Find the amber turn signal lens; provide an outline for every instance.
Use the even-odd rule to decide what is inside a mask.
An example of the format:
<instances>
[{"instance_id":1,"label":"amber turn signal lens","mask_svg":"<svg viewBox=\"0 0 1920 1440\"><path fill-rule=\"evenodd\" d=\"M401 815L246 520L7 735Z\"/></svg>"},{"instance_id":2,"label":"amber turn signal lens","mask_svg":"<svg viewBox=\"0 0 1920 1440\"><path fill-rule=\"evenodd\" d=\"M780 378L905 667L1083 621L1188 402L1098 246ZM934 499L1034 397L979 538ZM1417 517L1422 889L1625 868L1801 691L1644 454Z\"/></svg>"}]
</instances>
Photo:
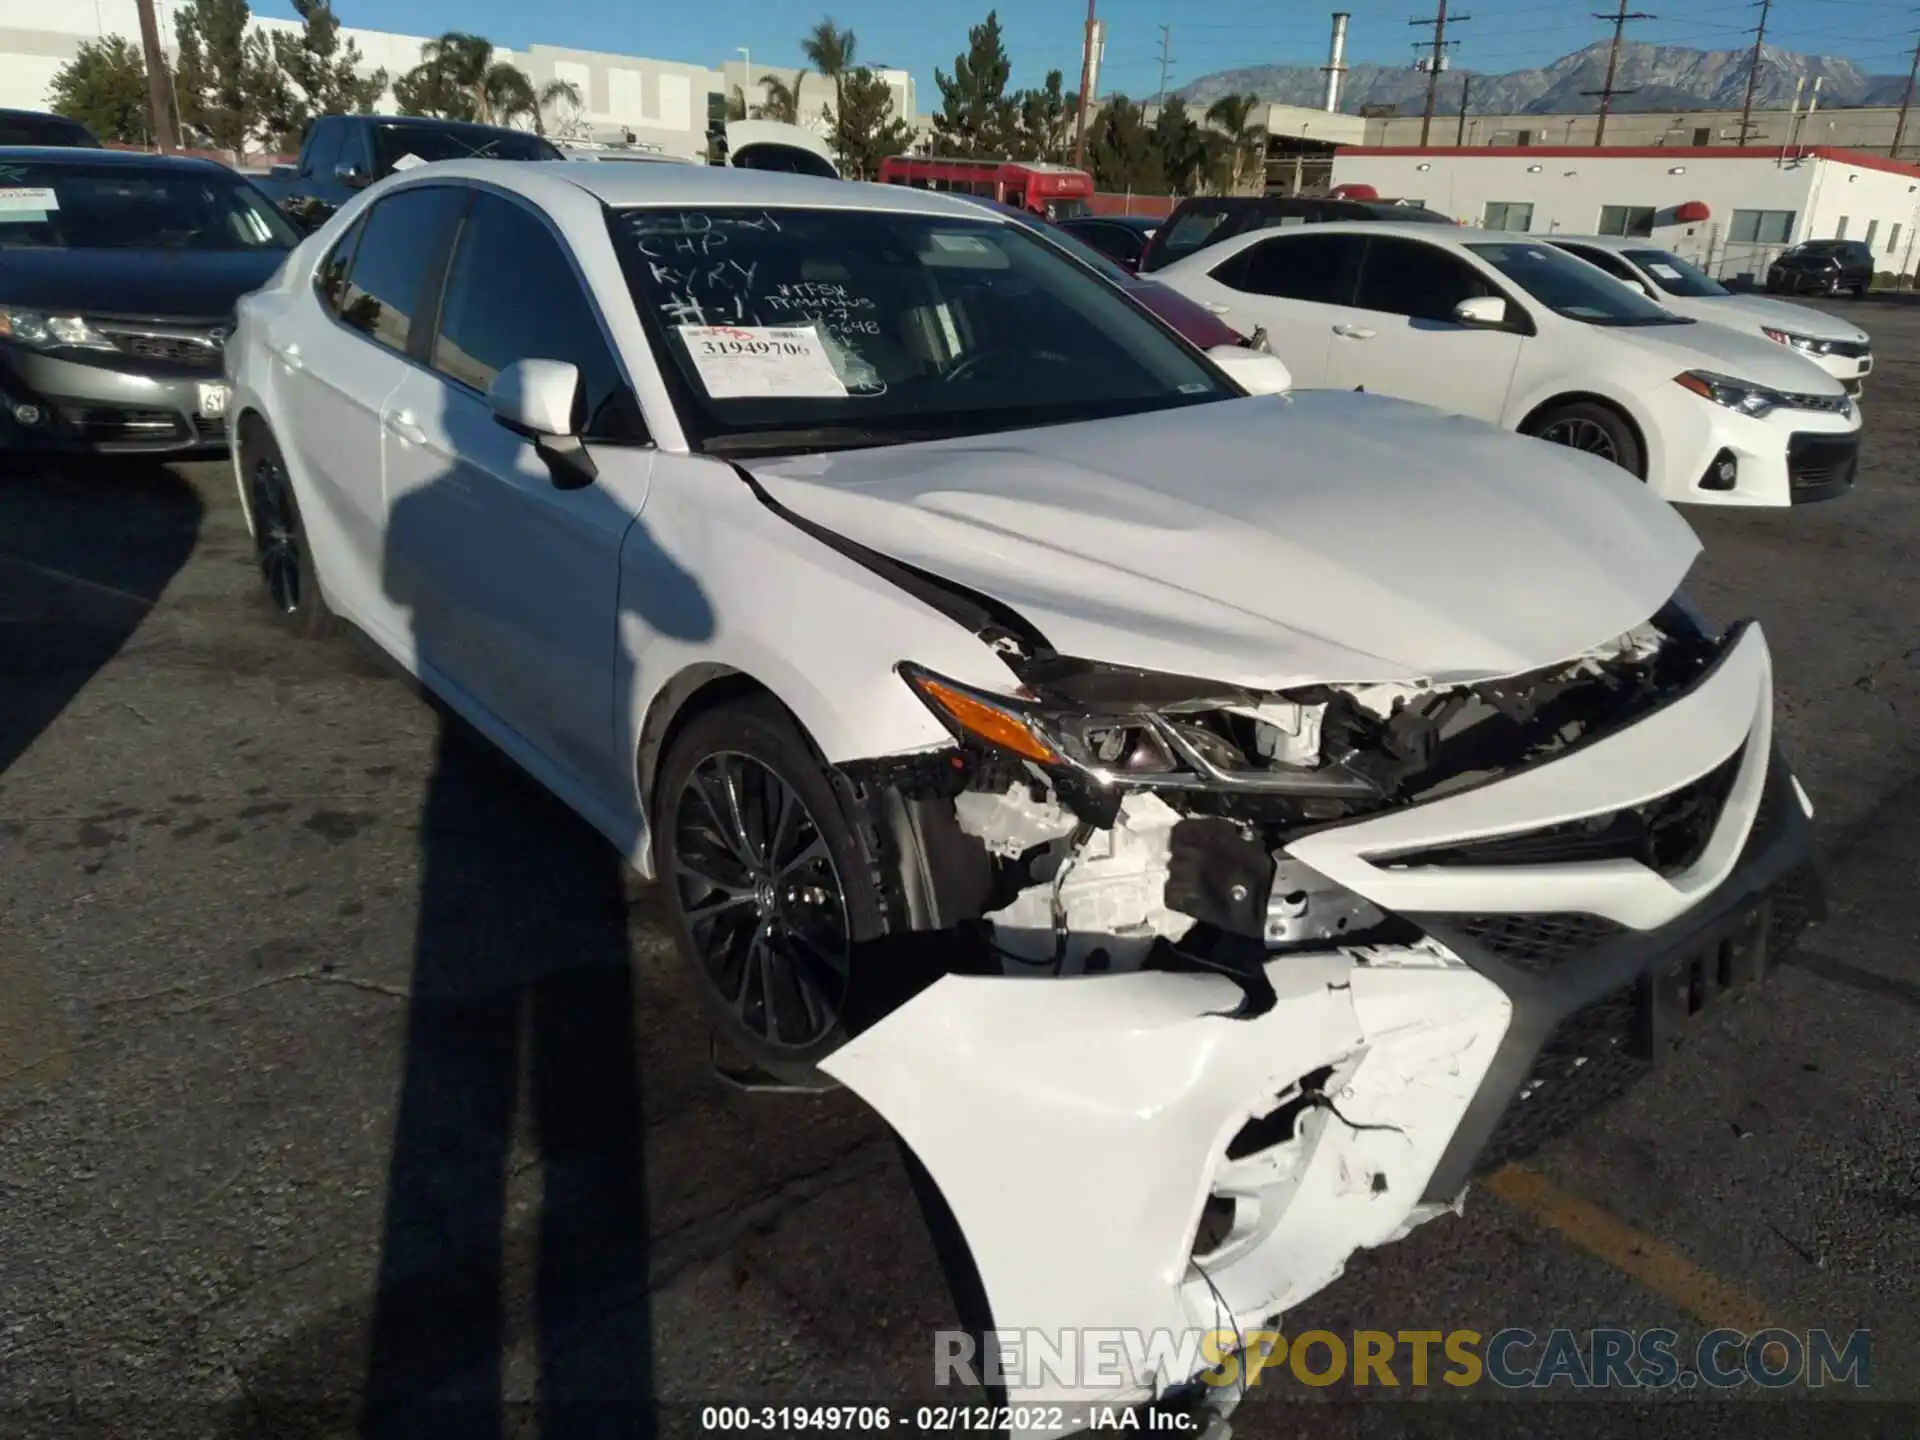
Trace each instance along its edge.
<instances>
[{"instance_id":1,"label":"amber turn signal lens","mask_svg":"<svg viewBox=\"0 0 1920 1440\"><path fill-rule=\"evenodd\" d=\"M913 682L918 690L964 731L992 745L1042 764L1060 764L1061 756L1015 715L925 676L917 676Z\"/></svg>"}]
</instances>

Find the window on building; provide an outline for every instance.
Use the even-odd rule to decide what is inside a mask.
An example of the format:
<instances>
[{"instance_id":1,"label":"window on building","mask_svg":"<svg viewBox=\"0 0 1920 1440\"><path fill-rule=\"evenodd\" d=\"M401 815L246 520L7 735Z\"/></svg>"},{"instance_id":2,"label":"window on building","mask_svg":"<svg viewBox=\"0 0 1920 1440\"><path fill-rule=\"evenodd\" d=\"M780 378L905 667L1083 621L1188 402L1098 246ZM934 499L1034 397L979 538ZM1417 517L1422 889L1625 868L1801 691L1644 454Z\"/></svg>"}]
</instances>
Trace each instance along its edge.
<instances>
[{"instance_id":1,"label":"window on building","mask_svg":"<svg viewBox=\"0 0 1920 1440\"><path fill-rule=\"evenodd\" d=\"M1655 212L1654 207L1626 206L1602 206L1597 233L1605 235L1651 237Z\"/></svg>"},{"instance_id":2,"label":"window on building","mask_svg":"<svg viewBox=\"0 0 1920 1440\"><path fill-rule=\"evenodd\" d=\"M1731 213L1729 224L1729 241L1736 243L1784 244L1790 239L1796 212L1771 210L1736 210Z\"/></svg>"},{"instance_id":3,"label":"window on building","mask_svg":"<svg viewBox=\"0 0 1920 1440\"><path fill-rule=\"evenodd\" d=\"M1712 141L1712 127L1695 127L1692 133L1692 145L1697 148L1710 146Z\"/></svg>"},{"instance_id":4,"label":"window on building","mask_svg":"<svg viewBox=\"0 0 1920 1440\"><path fill-rule=\"evenodd\" d=\"M1482 227L1489 230L1524 232L1530 231L1534 206L1530 203L1510 202L1488 202Z\"/></svg>"},{"instance_id":5,"label":"window on building","mask_svg":"<svg viewBox=\"0 0 1920 1440\"><path fill-rule=\"evenodd\" d=\"M1879 226L1879 220L1869 220L1864 239L1864 243L1870 251L1874 248Z\"/></svg>"},{"instance_id":6,"label":"window on building","mask_svg":"<svg viewBox=\"0 0 1920 1440\"><path fill-rule=\"evenodd\" d=\"M1850 220L1849 216L1841 216L1838 222L1834 238L1843 240L1847 238Z\"/></svg>"},{"instance_id":7,"label":"window on building","mask_svg":"<svg viewBox=\"0 0 1920 1440\"><path fill-rule=\"evenodd\" d=\"M1532 146L1534 131L1524 129L1516 132L1515 141L1516 146Z\"/></svg>"},{"instance_id":8,"label":"window on building","mask_svg":"<svg viewBox=\"0 0 1920 1440\"><path fill-rule=\"evenodd\" d=\"M1901 223L1894 223L1890 229L1887 247L1889 254L1897 253L1901 236L1902 228Z\"/></svg>"}]
</instances>

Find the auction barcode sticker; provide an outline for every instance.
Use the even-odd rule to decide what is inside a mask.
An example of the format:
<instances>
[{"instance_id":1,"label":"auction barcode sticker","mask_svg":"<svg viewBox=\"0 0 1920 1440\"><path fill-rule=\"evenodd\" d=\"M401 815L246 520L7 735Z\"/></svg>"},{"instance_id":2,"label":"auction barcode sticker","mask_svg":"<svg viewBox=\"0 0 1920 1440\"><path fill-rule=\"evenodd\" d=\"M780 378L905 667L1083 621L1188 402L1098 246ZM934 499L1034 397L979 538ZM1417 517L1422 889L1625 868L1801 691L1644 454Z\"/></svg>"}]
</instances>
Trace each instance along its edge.
<instances>
[{"instance_id":1,"label":"auction barcode sticker","mask_svg":"<svg viewBox=\"0 0 1920 1440\"><path fill-rule=\"evenodd\" d=\"M677 328L710 398L764 398L847 397L847 393L815 328L681 325Z\"/></svg>"}]
</instances>

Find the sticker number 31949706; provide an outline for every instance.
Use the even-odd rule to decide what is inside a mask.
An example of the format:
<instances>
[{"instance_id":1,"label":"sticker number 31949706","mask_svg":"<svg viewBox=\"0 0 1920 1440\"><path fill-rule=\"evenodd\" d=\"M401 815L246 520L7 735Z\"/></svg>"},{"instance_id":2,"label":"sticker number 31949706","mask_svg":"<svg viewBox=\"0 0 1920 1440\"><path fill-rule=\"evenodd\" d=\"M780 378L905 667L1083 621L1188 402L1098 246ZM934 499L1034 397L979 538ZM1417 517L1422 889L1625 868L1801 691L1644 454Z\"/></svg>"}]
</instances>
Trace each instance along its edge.
<instances>
[{"instance_id":1,"label":"sticker number 31949706","mask_svg":"<svg viewBox=\"0 0 1920 1440\"><path fill-rule=\"evenodd\" d=\"M720 326L684 325L677 327L703 386L712 399L765 398L845 397L848 392L833 365L817 330L811 327Z\"/></svg>"}]
</instances>

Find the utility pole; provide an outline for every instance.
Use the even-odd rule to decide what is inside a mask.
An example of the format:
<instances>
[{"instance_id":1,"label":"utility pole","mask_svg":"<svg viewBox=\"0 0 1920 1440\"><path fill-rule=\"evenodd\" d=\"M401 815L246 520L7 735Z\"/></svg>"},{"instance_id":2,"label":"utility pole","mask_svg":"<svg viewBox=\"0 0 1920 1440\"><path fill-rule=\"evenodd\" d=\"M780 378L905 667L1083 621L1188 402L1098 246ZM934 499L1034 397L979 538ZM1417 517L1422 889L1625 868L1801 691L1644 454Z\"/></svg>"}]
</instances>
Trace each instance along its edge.
<instances>
[{"instance_id":1,"label":"utility pole","mask_svg":"<svg viewBox=\"0 0 1920 1440\"><path fill-rule=\"evenodd\" d=\"M1456 140L1456 148L1464 148L1471 86L1471 76L1463 73L1460 107Z\"/></svg>"},{"instance_id":2,"label":"utility pole","mask_svg":"<svg viewBox=\"0 0 1920 1440\"><path fill-rule=\"evenodd\" d=\"M1632 89L1615 89L1615 81L1625 25L1632 20L1649 20L1657 17L1647 12L1628 12L1627 7L1628 0L1620 0L1615 14L1594 13L1593 19L1612 20L1614 28L1605 78L1601 90L1581 92L1586 95L1599 96L1599 104L1594 143L1596 149L1603 144L1606 123L1614 96L1634 94Z\"/></svg>"},{"instance_id":3,"label":"utility pole","mask_svg":"<svg viewBox=\"0 0 1920 1440\"><path fill-rule=\"evenodd\" d=\"M1432 27L1435 36L1431 42L1423 42L1415 48L1426 48L1430 44L1431 53L1426 60L1428 75L1420 143L1422 147L1428 146L1431 126L1436 104L1439 75L1443 67L1446 48L1458 42L1449 42L1444 38L1449 19L1446 0L1439 0L1437 12L1432 18L1413 18L1408 24L1417 27ZM1467 22L1472 16L1458 15L1451 18L1455 24Z\"/></svg>"},{"instance_id":4,"label":"utility pole","mask_svg":"<svg viewBox=\"0 0 1920 1440\"><path fill-rule=\"evenodd\" d=\"M1076 169L1085 169L1085 145L1089 108L1089 92L1091 87L1096 23L1096 0L1088 0L1083 46L1083 62L1076 114L1074 165Z\"/></svg>"},{"instance_id":5,"label":"utility pole","mask_svg":"<svg viewBox=\"0 0 1920 1440\"><path fill-rule=\"evenodd\" d=\"M1890 158L1897 158L1903 139L1916 82L1916 77L1920 77L1920 39L1916 39L1916 44L1902 101L1900 105L1894 133L1889 152Z\"/></svg>"},{"instance_id":6,"label":"utility pole","mask_svg":"<svg viewBox=\"0 0 1920 1440\"><path fill-rule=\"evenodd\" d=\"M1767 22L1772 0L1759 0L1760 18L1755 33L1756 37L1752 53L1736 143L1743 148L1748 144L1752 129L1750 117Z\"/></svg>"},{"instance_id":7,"label":"utility pole","mask_svg":"<svg viewBox=\"0 0 1920 1440\"><path fill-rule=\"evenodd\" d=\"M153 136L161 152L171 154L177 149L170 70L161 41L153 0L136 0L148 83Z\"/></svg>"},{"instance_id":8,"label":"utility pole","mask_svg":"<svg viewBox=\"0 0 1920 1440\"><path fill-rule=\"evenodd\" d=\"M1161 36L1159 84L1156 103L1156 113L1165 108L1168 70L1171 59L1170 54L1170 26L1164 25L1160 27Z\"/></svg>"}]
</instances>

